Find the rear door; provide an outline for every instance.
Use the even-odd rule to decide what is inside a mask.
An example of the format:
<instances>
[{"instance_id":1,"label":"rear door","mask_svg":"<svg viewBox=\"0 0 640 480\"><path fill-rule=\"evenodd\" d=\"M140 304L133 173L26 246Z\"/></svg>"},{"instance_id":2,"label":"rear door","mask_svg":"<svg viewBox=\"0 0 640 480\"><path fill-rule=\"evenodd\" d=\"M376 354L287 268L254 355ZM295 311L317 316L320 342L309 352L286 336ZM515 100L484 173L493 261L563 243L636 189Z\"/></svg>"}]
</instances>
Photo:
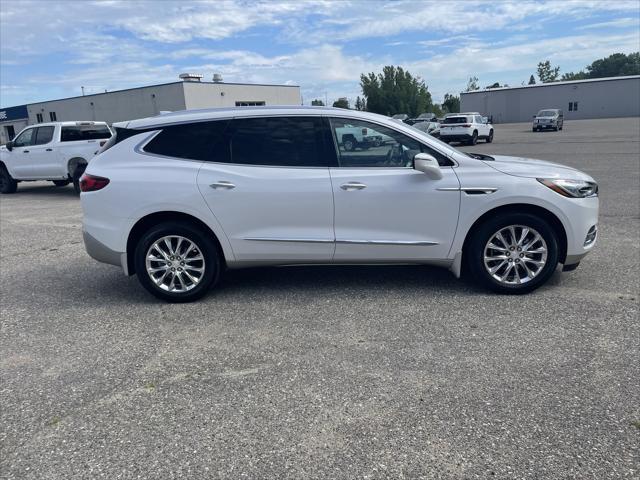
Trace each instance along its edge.
<instances>
[{"instance_id":1,"label":"rear door","mask_svg":"<svg viewBox=\"0 0 640 480\"><path fill-rule=\"evenodd\" d=\"M35 140L30 148L30 168L29 166L30 177L42 179L56 179L65 177L65 171L61 168L61 164L58 151L53 148L53 141L56 126L51 125L38 127L35 136Z\"/></svg>"},{"instance_id":2,"label":"rear door","mask_svg":"<svg viewBox=\"0 0 640 480\"><path fill-rule=\"evenodd\" d=\"M215 152L229 150L227 159L214 155L215 162L204 162L198 176L198 185L213 214L224 229L238 261L255 262L326 262L331 260L334 248L333 223L333 200L327 160L325 153L321 117L283 116L254 118L238 118L231 121Z\"/></svg>"}]
</instances>

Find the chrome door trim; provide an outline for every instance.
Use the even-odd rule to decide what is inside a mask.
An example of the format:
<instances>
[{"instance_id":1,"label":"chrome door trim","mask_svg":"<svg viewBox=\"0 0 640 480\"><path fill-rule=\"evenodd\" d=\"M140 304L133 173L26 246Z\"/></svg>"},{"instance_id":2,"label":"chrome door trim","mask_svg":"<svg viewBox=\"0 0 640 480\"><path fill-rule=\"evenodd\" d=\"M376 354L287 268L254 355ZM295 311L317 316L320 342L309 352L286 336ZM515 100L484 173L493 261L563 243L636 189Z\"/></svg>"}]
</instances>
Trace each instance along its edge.
<instances>
[{"instance_id":1,"label":"chrome door trim","mask_svg":"<svg viewBox=\"0 0 640 480\"><path fill-rule=\"evenodd\" d=\"M488 194L496 192L499 189L496 187L442 187L435 190L442 191L462 191L466 193L472 192Z\"/></svg>"},{"instance_id":2,"label":"chrome door trim","mask_svg":"<svg viewBox=\"0 0 640 480\"><path fill-rule=\"evenodd\" d=\"M246 237L242 240L253 241L258 241L281 242L291 242L314 243L333 243L335 239L310 238L290 238L262 237Z\"/></svg>"},{"instance_id":3,"label":"chrome door trim","mask_svg":"<svg viewBox=\"0 0 640 480\"><path fill-rule=\"evenodd\" d=\"M336 239L335 243L342 244L356 244L379 245L390 245L413 246L431 246L438 245L438 242L426 241L408 241L400 240L402 241L382 240L373 240L351 239Z\"/></svg>"}]
</instances>

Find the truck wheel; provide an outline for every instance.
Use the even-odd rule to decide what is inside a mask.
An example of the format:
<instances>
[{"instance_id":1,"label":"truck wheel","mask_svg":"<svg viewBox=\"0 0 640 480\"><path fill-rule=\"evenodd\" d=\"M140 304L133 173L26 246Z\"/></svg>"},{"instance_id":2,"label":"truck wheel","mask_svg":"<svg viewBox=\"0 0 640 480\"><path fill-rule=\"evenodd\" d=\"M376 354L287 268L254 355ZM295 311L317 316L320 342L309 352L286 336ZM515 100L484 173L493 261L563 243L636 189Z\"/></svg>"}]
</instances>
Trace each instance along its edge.
<instances>
[{"instance_id":1,"label":"truck wheel","mask_svg":"<svg viewBox=\"0 0 640 480\"><path fill-rule=\"evenodd\" d=\"M0 165L0 193L4 194L8 194L15 193L17 189L17 181L13 179L9 173L4 165Z\"/></svg>"},{"instance_id":2,"label":"truck wheel","mask_svg":"<svg viewBox=\"0 0 640 480\"><path fill-rule=\"evenodd\" d=\"M349 137L344 137L342 141L344 149L347 151L354 151L356 147L356 141L354 137L352 136L347 136Z\"/></svg>"},{"instance_id":3,"label":"truck wheel","mask_svg":"<svg viewBox=\"0 0 640 480\"><path fill-rule=\"evenodd\" d=\"M70 180L66 179L68 180L55 180L53 181L54 185L58 187L62 187L67 186L70 182Z\"/></svg>"}]
</instances>

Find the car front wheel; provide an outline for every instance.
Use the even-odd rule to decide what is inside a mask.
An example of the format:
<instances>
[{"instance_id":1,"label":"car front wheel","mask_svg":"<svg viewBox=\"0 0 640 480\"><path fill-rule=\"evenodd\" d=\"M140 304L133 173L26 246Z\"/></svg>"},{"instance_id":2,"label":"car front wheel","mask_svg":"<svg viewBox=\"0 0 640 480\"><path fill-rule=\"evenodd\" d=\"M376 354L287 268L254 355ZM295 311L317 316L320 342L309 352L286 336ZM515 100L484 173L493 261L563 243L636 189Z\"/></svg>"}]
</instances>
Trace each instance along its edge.
<instances>
[{"instance_id":1,"label":"car front wheel","mask_svg":"<svg viewBox=\"0 0 640 480\"><path fill-rule=\"evenodd\" d=\"M215 244L210 235L189 223L167 222L153 227L142 236L135 250L135 269L140 282L152 295L169 302L180 303L194 301L205 295L212 285L216 283L219 277L221 261Z\"/></svg>"},{"instance_id":2,"label":"car front wheel","mask_svg":"<svg viewBox=\"0 0 640 480\"><path fill-rule=\"evenodd\" d=\"M521 294L530 292L546 282L555 270L558 262L558 240L554 231L546 221L539 217L529 214L506 214L489 220L476 229L465 251L469 271L480 284L498 293L513 294Z\"/></svg>"},{"instance_id":3,"label":"car front wheel","mask_svg":"<svg viewBox=\"0 0 640 480\"><path fill-rule=\"evenodd\" d=\"M494 134L494 131L492 130L490 130L489 135L486 139L486 143L492 143Z\"/></svg>"},{"instance_id":4,"label":"car front wheel","mask_svg":"<svg viewBox=\"0 0 640 480\"><path fill-rule=\"evenodd\" d=\"M11 176L4 165L0 164L0 193L4 194L8 194L15 193L17 189L17 181L11 177Z\"/></svg>"}]
</instances>

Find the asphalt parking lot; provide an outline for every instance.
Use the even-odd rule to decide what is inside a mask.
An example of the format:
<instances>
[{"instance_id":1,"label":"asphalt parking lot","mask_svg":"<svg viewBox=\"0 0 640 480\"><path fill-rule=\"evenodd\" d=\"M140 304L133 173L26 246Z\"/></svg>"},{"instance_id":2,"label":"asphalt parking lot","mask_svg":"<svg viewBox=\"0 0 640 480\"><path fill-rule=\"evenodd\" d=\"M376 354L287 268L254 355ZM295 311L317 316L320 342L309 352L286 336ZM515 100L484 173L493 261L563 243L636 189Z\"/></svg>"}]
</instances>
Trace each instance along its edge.
<instances>
[{"instance_id":1,"label":"asphalt parking lot","mask_svg":"<svg viewBox=\"0 0 640 480\"><path fill-rule=\"evenodd\" d=\"M0 283L1 287L0 376L0 478L421 478L574 479L637 478L640 474L640 118L591 121L567 121L563 132L532 133L529 124L496 125L495 143L462 148L467 151L518 155L551 160L580 168L599 180L601 195L600 235L597 247L575 272L555 275L547 285L528 296L512 297L487 294L437 268L414 266L372 267L306 267L255 269L229 272L218 289L196 304L170 305L155 300L116 268L94 262L84 251L81 236L81 208L71 187L58 188L46 183L19 184L18 194L0 197Z\"/></svg>"}]
</instances>

